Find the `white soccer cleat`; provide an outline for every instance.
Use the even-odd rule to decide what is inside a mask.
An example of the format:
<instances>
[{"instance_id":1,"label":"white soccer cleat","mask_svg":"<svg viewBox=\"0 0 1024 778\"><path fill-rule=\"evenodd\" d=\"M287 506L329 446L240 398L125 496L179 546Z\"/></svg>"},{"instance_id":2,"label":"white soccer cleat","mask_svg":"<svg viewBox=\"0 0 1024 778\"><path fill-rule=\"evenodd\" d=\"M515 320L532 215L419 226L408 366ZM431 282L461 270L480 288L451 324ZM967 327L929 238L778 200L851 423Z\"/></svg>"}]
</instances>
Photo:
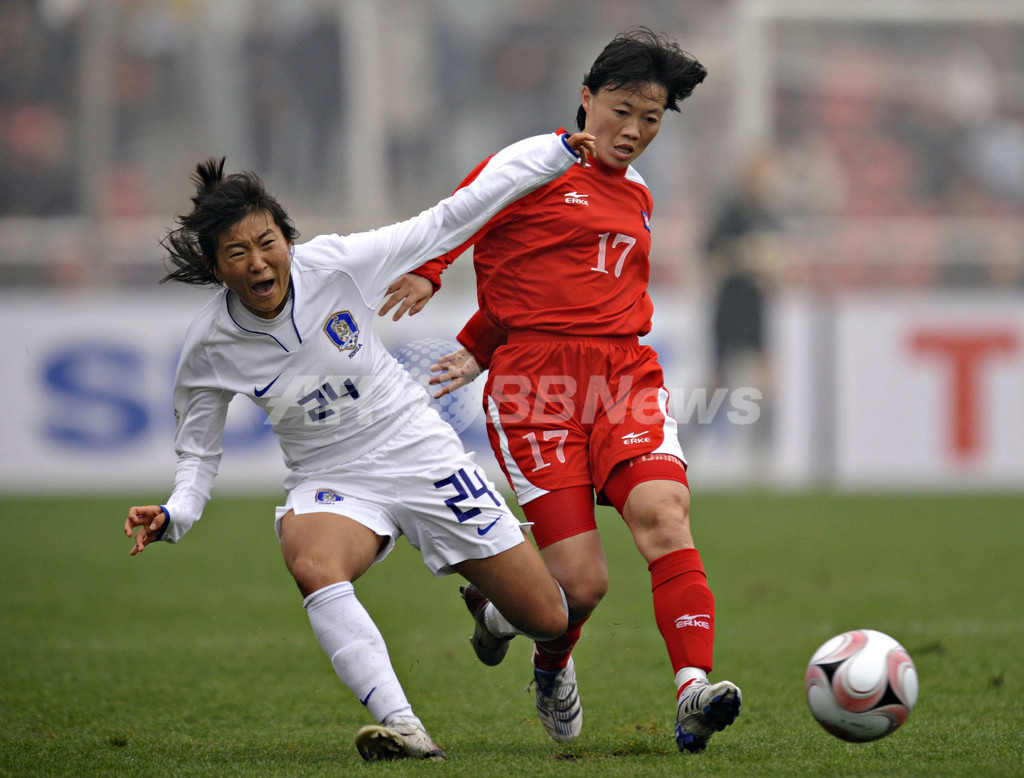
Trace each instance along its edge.
<instances>
[{"instance_id":1,"label":"white soccer cleat","mask_svg":"<svg viewBox=\"0 0 1024 778\"><path fill-rule=\"evenodd\" d=\"M678 699L676 719L676 740L680 751L699 752L706 748L709 738L716 732L721 731L734 722L740 711L742 697L740 689L734 684L724 680L713 685L704 678L696 678L684 690Z\"/></svg>"},{"instance_id":2,"label":"white soccer cleat","mask_svg":"<svg viewBox=\"0 0 1024 778\"><path fill-rule=\"evenodd\" d=\"M547 671L534 668L536 707L541 721L551 738L558 742L569 742L578 737L581 731L583 718L573 661L571 656L567 666L558 671Z\"/></svg>"},{"instance_id":3,"label":"white soccer cleat","mask_svg":"<svg viewBox=\"0 0 1024 778\"><path fill-rule=\"evenodd\" d=\"M445 761L446 757L443 752L432 740L419 721L415 719L395 719L385 719L384 724L364 726L357 733L355 744L360 755L367 761L388 761L402 759L417 759L433 761Z\"/></svg>"}]
</instances>

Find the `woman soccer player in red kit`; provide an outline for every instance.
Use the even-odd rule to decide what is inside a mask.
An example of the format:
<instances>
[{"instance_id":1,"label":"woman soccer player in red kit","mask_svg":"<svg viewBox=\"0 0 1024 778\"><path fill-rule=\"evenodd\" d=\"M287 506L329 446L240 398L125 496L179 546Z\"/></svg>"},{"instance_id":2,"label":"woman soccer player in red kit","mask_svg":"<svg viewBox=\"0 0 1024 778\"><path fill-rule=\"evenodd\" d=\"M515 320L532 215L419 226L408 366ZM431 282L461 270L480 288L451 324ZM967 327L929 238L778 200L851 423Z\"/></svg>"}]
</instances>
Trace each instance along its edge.
<instances>
[{"instance_id":1,"label":"woman soccer player in red kit","mask_svg":"<svg viewBox=\"0 0 1024 778\"><path fill-rule=\"evenodd\" d=\"M711 682L715 603L689 525L690 496L684 459L656 351L637 340L650 331L653 306L649 293L652 197L633 164L657 135L666 111L675 109L707 75L703 66L671 40L645 29L619 35L603 49L584 79L576 124L597 138L595 159L505 208L463 246L395 282L381 315L399 304L395 317L421 308L439 284L440 270L472 244L480 309L457 337L465 348L439 361L445 372L432 381L451 381L441 392L452 391L489 367L485 396L490 444L528 519L546 565L565 590L569 605L569 628L559 640L536 643L533 659L538 715L555 741L571 741L581 732L582 712L571 651L609 584L605 554L595 520L594 502L613 505L626 523L650 570L655 615L672 663L677 688L676 737L680 751L702 752L711 735L732 723L740 711L741 690L729 681ZM483 662L497 665L515 633L480 593L468 585L462 593L477 622L472 644ZM482 163L462 184L467 185L500 154Z\"/></svg>"}]
</instances>

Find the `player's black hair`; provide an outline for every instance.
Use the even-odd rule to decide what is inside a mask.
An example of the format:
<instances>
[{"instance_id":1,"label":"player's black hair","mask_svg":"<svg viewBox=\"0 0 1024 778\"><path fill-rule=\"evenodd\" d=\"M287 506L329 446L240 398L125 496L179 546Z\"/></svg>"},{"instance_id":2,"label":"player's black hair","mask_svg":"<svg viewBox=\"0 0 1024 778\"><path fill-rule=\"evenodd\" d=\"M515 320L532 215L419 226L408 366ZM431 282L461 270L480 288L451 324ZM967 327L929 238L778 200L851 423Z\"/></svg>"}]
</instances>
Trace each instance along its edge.
<instances>
[{"instance_id":1,"label":"player's black hair","mask_svg":"<svg viewBox=\"0 0 1024 778\"><path fill-rule=\"evenodd\" d=\"M666 110L679 111L678 103L690 96L694 88L703 81L707 74L705 67L694 57L680 48L674 41L647 28L643 27L633 31L619 34L607 45L594 62L589 72L584 75L583 84L596 94L601 88L614 89L634 84L658 83L667 89ZM581 104L577 113L577 126L582 132L586 119L586 113Z\"/></svg>"},{"instance_id":2,"label":"player's black hair","mask_svg":"<svg viewBox=\"0 0 1024 778\"><path fill-rule=\"evenodd\" d=\"M290 244L300 236L290 218L277 199L270 195L261 179L254 173L248 171L224 176L225 157L218 160L211 158L197 164L191 179L196 186L196 195L192 197L193 209L190 213L177 216L175 220L179 226L169 232L159 243L168 253L167 260L175 267L159 283L171 280L197 285L217 285L221 283L215 275L218 242L221 234L250 214L267 211Z\"/></svg>"}]
</instances>

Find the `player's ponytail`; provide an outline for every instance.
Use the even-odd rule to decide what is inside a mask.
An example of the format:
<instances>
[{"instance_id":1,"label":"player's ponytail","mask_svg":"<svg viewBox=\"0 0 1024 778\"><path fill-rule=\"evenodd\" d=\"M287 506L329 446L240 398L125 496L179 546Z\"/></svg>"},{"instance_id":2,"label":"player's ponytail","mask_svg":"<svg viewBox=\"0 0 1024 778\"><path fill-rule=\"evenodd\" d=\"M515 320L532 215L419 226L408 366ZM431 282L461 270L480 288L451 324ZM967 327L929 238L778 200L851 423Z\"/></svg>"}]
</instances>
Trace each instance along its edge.
<instances>
[{"instance_id":1,"label":"player's ponytail","mask_svg":"<svg viewBox=\"0 0 1024 778\"><path fill-rule=\"evenodd\" d=\"M223 156L218 160L214 158L210 158L197 164L195 170L190 178L196 187L197 193L192 199L193 204L198 207L203 199L215 190L223 182L223 171L226 160Z\"/></svg>"}]
</instances>

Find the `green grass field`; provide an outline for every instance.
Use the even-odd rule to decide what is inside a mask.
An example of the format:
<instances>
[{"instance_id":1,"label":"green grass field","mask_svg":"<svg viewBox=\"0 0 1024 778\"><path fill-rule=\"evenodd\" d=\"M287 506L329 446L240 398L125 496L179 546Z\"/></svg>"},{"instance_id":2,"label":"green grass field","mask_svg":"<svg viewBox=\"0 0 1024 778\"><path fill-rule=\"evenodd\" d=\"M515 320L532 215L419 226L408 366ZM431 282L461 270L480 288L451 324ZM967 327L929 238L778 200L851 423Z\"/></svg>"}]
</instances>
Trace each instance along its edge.
<instances>
[{"instance_id":1,"label":"green grass field","mask_svg":"<svg viewBox=\"0 0 1024 778\"><path fill-rule=\"evenodd\" d=\"M312 636L300 599L281 561L271 522L274 499L214 499L203 519L178 546L159 545L132 559L120 527L131 499L0 499L0 775L100 776L429 775L502 776L631 775L1024 775L1024 572L1024 496L856 497L698 494L693 505L694 531L717 598L716 678L730 678L744 689L744 713L700 755L678 754L672 736L673 690L671 670L653 619L646 568L614 512L600 514L612 577L611 589L575 653L586 720L582 737L568 746L550 742L533 713L527 641L517 639L501 667L479 665L467 641L472 625L457 593L459 578L433 580L406 542L355 586L386 637L393 661L417 712L449 756L447 763L362 763L351 742L369 716L337 679ZM879 628L903 642L918 665L920 702L903 728L875 744L848 744L827 735L811 718L803 698L803 671L813 650L836 632L858 627Z\"/></svg>"}]
</instances>

